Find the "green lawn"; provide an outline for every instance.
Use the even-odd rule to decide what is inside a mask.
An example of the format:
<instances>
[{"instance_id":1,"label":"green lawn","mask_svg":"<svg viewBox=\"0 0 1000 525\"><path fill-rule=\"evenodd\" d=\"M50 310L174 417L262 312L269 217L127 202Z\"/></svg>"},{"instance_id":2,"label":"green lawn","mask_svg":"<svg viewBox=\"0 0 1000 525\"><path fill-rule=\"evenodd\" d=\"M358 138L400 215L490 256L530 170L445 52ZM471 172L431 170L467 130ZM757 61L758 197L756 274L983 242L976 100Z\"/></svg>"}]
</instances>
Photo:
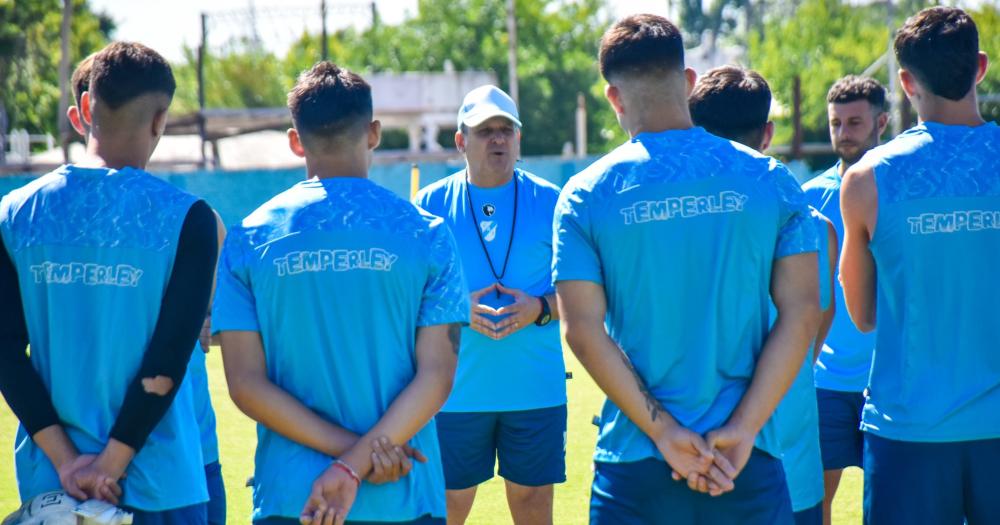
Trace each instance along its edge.
<instances>
[{"instance_id":1,"label":"green lawn","mask_svg":"<svg viewBox=\"0 0 1000 525\"><path fill-rule=\"evenodd\" d=\"M596 429L591 423L592 416L598 413L603 397L590 378L573 357L567 353L567 368L574 373L574 378L568 382L569 400L569 417L567 463L567 482L555 489L555 524L586 524L590 482L592 478L591 455L596 437ZM229 524L248 524L250 491L244 487L246 479L252 474L253 454L256 437L253 423L236 409L228 398L218 349L214 348L207 358L213 401L217 411L221 459L228 495ZM17 421L4 404L0 410L0 518L19 506L14 478L11 451ZM496 478L481 487L469 521L470 525L512 524L506 505L502 480ZM851 468L845 475L835 506L834 523L852 524L861 522L861 472Z\"/></svg>"}]
</instances>

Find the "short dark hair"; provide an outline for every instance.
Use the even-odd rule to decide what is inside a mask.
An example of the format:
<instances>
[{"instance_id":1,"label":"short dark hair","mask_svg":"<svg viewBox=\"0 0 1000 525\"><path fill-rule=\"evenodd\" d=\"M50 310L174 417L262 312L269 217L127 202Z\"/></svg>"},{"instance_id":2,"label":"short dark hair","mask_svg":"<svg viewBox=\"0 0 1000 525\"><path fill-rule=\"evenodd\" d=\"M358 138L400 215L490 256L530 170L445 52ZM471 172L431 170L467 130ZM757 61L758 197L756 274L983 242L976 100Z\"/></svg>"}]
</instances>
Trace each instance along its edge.
<instances>
[{"instance_id":1,"label":"short dark hair","mask_svg":"<svg viewBox=\"0 0 1000 525\"><path fill-rule=\"evenodd\" d=\"M684 51L682 35L678 28L666 18L650 14L638 14L621 19L605 32L600 42L599 61L601 74L607 80L619 75L637 75L660 74L670 71L682 71L684 67Z\"/></svg>"},{"instance_id":2,"label":"short dark hair","mask_svg":"<svg viewBox=\"0 0 1000 525\"><path fill-rule=\"evenodd\" d=\"M296 130L302 135L322 136L328 138L335 138L351 131L360 131L360 126L371 122L373 115L373 108L371 87L361 76L327 61L322 61L300 74L296 83L287 96L287 103Z\"/></svg>"},{"instance_id":3,"label":"short dark hair","mask_svg":"<svg viewBox=\"0 0 1000 525\"><path fill-rule=\"evenodd\" d=\"M161 55L152 49L139 43L127 42L115 42L108 45L94 57L90 77L89 91L112 109L116 109L136 98L151 93L161 93L172 99L176 86L170 65Z\"/></svg>"},{"instance_id":4,"label":"short dark hair","mask_svg":"<svg viewBox=\"0 0 1000 525\"><path fill-rule=\"evenodd\" d=\"M742 143L755 149L760 145L768 119L772 97L771 91L767 82L760 74L752 70L730 65L712 68L699 78L689 98L689 105L693 122L715 135Z\"/></svg>"},{"instance_id":5,"label":"short dark hair","mask_svg":"<svg viewBox=\"0 0 1000 525\"><path fill-rule=\"evenodd\" d=\"M78 64L71 77L71 88L73 97L78 107L81 102L81 97L83 93L89 90L89 86L93 63L97 53L92 53L85 58Z\"/></svg>"},{"instance_id":6,"label":"short dark hair","mask_svg":"<svg viewBox=\"0 0 1000 525\"><path fill-rule=\"evenodd\" d=\"M841 104L854 102L860 100L865 100L877 111L882 112L886 111L886 90L878 81L870 77L852 75L848 75L835 82L828 91L827 102L833 104Z\"/></svg>"},{"instance_id":7,"label":"short dark hair","mask_svg":"<svg viewBox=\"0 0 1000 525\"><path fill-rule=\"evenodd\" d=\"M931 7L923 10L907 19L896 35L894 43L895 54L901 67L912 73L918 81L936 95L951 100L958 100L966 96L974 86L978 66L979 40L977 27L972 18L961 9L949 7Z\"/></svg>"}]
</instances>

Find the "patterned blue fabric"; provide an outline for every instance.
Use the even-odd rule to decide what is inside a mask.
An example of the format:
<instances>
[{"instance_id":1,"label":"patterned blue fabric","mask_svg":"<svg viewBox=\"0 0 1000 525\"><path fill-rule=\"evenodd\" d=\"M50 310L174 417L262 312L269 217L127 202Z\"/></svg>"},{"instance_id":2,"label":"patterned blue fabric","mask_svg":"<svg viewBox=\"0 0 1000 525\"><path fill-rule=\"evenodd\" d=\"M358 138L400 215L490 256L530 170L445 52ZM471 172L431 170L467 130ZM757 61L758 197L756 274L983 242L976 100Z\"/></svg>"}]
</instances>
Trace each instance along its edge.
<instances>
[{"instance_id":1,"label":"patterned blue fabric","mask_svg":"<svg viewBox=\"0 0 1000 525\"><path fill-rule=\"evenodd\" d=\"M469 321L468 295L455 242L445 223L367 179L336 178L303 181L261 206L230 232L223 249L213 312L213 331L247 330L261 333L269 379L322 417L355 433L364 434L378 421L416 373L415 334L417 327ZM304 506L314 479L328 467L332 459L259 425L253 488L253 520L276 516L296 518ZM428 457L428 463L415 463L411 473L397 482L383 485L362 484L350 520L401 521L427 514L445 516L444 480L433 420L409 442Z\"/></svg>"},{"instance_id":2,"label":"patterned blue fabric","mask_svg":"<svg viewBox=\"0 0 1000 525\"><path fill-rule=\"evenodd\" d=\"M836 309L829 333L814 368L815 386L820 389L848 392L861 392L867 387L876 337L875 332L865 334L858 330L849 317L839 276L839 264L835 276L834 292ZM844 230L840 207L840 192L841 180L838 163L802 186L808 203L829 219L833 224L838 236L838 247L843 248Z\"/></svg>"},{"instance_id":3,"label":"patterned blue fabric","mask_svg":"<svg viewBox=\"0 0 1000 525\"><path fill-rule=\"evenodd\" d=\"M415 197L417 205L445 220L456 238L469 290L479 290L496 282L482 248L485 243L496 271L501 273L510 240L514 206L514 183L518 184L517 225L503 282L505 286L521 290L535 297L553 293L551 274L552 246L552 217L559 189L525 171L517 170L511 182L498 188L471 188L476 217L482 232L482 244L469 209L468 187L464 170L425 188ZM563 405L566 401L565 373L558 321L542 327L530 325L497 342L467 327L462 333L460 357L453 391L442 411L448 412L488 412L525 410ZM482 297L482 303L497 308L514 303L511 295L489 293ZM488 217L483 208L492 212Z\"/></svg>"},{"instance_id":4,"label":"patterned blue fabric","mask_svg":"<svg viewBox=\"0 0 1000 525\"><path fill-rule=\"evenodd\" d=\"M206 466L219 460L218 441L216 430L216 416L211 402L205 352L199 343L196 343L191 357L185 378L185 382L189 382L191 386L194 405L194 411L197 419L201 442L203 459Z\"/></svg>"},{"instance_id":5,"label":"patterned blue fabric","mask_svg":"<svg viewBox=\"0 0 1000 525\"><path fill-rule=\"evenodd\" d=\"M562 192L555 213L555 281L589 280L603 285L607 298L609 335L622 348L655 397L684 426L702 434L724 424L746 391L767 332L770 276L773 261L781 256L818 251L817 235L802 194L790 173L778 162L738 144L712 136L700 128L640 134L571 179ZM652 442L610 401L604 405L595 460L621 462L661 456ZM778 457L781 450L770 424L759 435L758 446Z\"/></svg>"},{"instance_id":6,"label":"patterned blue fabric","mask_svg":"<svg viewBox=\"0 0 1000 525\"><path fill-rule=\"evenodd\" d=\"M788 484L793 511L797 512L806 510L822 502L824 493L823 467L820 449L819 424L816 389L813 378L814 345L810 344L809 350L790 388L776 409L771 419L777 428L782 450L782 463ZM820 307L825 311L831 306L833 293L830 279L829 250L829 240L820 234L818 258ZM811 215L817 232L828 233L827 222L820 213L813 209ZM772 325L778 315L773 303L770 308Z\"/></svg>"},{"instance_id":7,"label":"patterned blue fabric","mask_svg":"<svg viewBox=\"0 0 1000 525\"><path fill-rule=\"evenodd\" d=\"M172 269L178 239L185 216L196 198L145 172L129 168L116 171L64 166L5 196L0 204L0 232L17 269L31 345L31 362L43 380L70 438L82 453L99 453L108 441L130 383L134 380L158 318L163 294ZM190 384L184 381L172 405L129 466L123 485L125 506L152 512L200 504L208 499ZM15 447L16 468L21 499L60 488L58 477L45 455L19 426Z\"/></svg>"},{"instance_id":8,"label":"patterned blue fabric","mask_svg":"<svg viewBox=\"0 0 1000 525\"><path fill-rule=\"evenodd\" d=\"M1000 127L992 123L974 127L927 123L911 129L885 145L869 152L861 162L873 167L878 193L878 217L870 246L877 270L877 297L876 322L879 330L862 429L891 440L940 442L1000 438L1000 352L996 351L997 314L1000 310L1000 280L994 278L1000 245Z\"/></svg>"}]
</instances>

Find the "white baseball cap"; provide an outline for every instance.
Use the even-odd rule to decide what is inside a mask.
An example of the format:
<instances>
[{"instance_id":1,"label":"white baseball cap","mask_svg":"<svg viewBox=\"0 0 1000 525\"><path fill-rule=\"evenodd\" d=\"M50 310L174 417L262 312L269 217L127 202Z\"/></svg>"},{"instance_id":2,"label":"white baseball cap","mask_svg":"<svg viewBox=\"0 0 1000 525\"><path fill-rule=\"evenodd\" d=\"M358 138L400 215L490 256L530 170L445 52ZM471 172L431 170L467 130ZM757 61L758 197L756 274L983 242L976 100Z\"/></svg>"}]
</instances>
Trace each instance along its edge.
<instances>
[{"instance_id":1,"label":"white baseball cap","mask_svg":"<svg viewBox=\"0 0 1000 525\"><path fill-rule=\"evenodd\" d=\"M463 125L470 127L476 127L492 117L504 117L513 122L516 126L521 127L521 122L518 117L518 111L516 105L511 97L494 85L484 85L474 89L466 95L459 110L457 121L459 129Z\"/></svg>"}]
</instances>

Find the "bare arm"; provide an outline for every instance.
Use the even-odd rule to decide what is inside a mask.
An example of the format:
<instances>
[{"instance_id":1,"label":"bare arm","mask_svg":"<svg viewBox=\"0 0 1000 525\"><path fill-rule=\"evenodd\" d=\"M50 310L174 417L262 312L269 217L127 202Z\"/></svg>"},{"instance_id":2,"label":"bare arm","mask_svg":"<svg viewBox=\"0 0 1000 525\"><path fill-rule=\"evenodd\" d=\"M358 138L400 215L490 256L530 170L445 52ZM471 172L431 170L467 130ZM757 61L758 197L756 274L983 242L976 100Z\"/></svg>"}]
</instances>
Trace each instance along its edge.
<instances>
[{"instance_id":1,"label":"bare arm","mask_svg":"<svg viewBox=\"0 0 1000 525\"><path fill-rule=\"evenodd\" d=\"M366 477L373 467L371 459L372 447L371 443L376 437L387 436L392 444L404 444L429 422L444 404L450 394L456 368L461 329L459 323L418 327L416 339L416 375L407 387L399 394L379 421L352 448L342 455L340 459L352 466L361 477Z\"/></svg>"},{"instance_id":2,"label":"bare arm","mask_svg":"<svg viewBox=\"0 0 1000 525\"><path fill-rule=\"evenodd\" d=\"M839 256L839 241L835 229L828 219L824 219L827 233L827 254L828 256L826 261L819 261L819 264L827 264L829 268L828 277L829 275L830 302L829 306L823 310L819 329L814 342L813 361L813 365L817 361L834 318L836 311L836 302L834 299L834 288L836 285L835 275Z\"/></svg>"},{"instance_id":3,"label":"bare arm","mask_svg":"<svg viewBox=\"0 0 1000 525\"><path fill-rule=\"evenodd\" d=\"M875 183L873 170L869 167L855 165L846 172L841 189L841 209L845 232L844 247L840 263L840 279L848 312L853 322L861 332L870 332L875 328L876 306L876 296L875 292L876 272L874 260L868 245L874 232L877 215L877 188Z\"/></svg>"},{"instance_id":4,"label":"bare arm","mask_svg":"<svg viewBox=\"0 0 1000 525\"><path fill-rule=\"evenodd\" d=\"M711 492L718 494L733 487L729 476L713 466L714 454L700 436L682 427L652 394L625 354L607 334L604 324L607 303L604 289L595 282L579 280L557 282L557 296L567 343L584 367L612 402L653 441L671 467L680 477L687 478L692 489L701 490L692 483L700 475L708 475L717 488Z\"/></svg>"},{"instance_id":5,"label":"bare arm","mask_svg":"<svg viewBox=\"0 0 1000 525\"><path fill-rule=\"evenodd\" d=\"M298 400L270 381L266 374L266 364L260 333L251 331L225 331L218 334L221 340L224 368L231 398L238 408L252 419L293 441L332 457L340 456L357 442L358 435L329 422L306 407Z\"/></svg>"},{"instance_id":6,"label":"bare arm","mask_svg":"<svg viewBox=\"0 0 1000 525\"><path fill-rule=\"evenodd\" d=\"M754 439L792 383L805 358L807 350L819 327L818 276L817 257L815 252L806 252L777 259L772 270L771 295L777 309L777 318L767 338L757 363L751 384L725 426L708 434L709 445L719 449L738 470L744 467L752 450Z\"/></svg>"}]
</instances>

